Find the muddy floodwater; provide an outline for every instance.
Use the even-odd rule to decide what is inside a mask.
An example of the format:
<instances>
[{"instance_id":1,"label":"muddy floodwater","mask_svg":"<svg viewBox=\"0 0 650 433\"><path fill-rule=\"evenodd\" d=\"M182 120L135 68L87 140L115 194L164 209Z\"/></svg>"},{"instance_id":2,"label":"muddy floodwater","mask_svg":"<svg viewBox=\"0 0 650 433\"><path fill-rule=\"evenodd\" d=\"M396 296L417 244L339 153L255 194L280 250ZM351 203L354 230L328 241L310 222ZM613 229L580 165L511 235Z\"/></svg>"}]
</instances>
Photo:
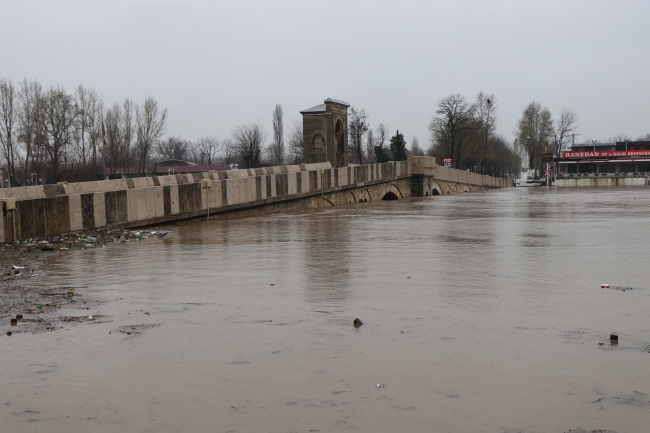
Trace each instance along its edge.
<instances>
[{"instance_id":1,"label":"muddy floodwater","mask_svg":"<svg viewBox=\"0 0 650 433\"><path fill-rule=\"evenodd\" d=\"M650 187L611 188L593 189L525 188L356 205L222 221L196 221L175 225L169 238L54 255L46 260L31 284L68 286L100 302L88 314L100 316L91 321L65 322L53 332L5 334L10 324L2 323L0 339L0 431L5 432L397 432L478 432L519 433L605 430L621 433L648 433L650 427ZM610 334L619 335L618 345L610 345ZM352 325L356 317L364 323L359 328Z\"/></svg>"}]
</instances>

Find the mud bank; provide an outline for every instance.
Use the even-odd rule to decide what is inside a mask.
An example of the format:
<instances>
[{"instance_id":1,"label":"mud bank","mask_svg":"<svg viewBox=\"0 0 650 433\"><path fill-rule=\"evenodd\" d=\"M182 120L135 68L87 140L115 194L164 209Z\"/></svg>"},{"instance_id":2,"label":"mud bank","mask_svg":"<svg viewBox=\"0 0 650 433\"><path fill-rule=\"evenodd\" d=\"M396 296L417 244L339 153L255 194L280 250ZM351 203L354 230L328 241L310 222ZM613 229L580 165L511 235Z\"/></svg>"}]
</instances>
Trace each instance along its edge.
<instances>
[{"instance_id":1,"label":"mud bank","mask_svg":"<svg viewBox=\"0 0 650 433\"><path fill-rule=\"evenodd\" d=\"M64 235L30 239L26 241L0 244L0 329L8 336L24 333L52 332L59 329L62 322L88 322L97 323L110 320L101 313L101 305L107 300L101 300L86 293L87 285L71 286L48 286L47 281L47 270L43 266L43 261L55 255L63 255L80 250L92 250L98 248L111 248L117 245L143 241L154 238L163 238L171 236L171 230L158 228L143 230L117 230L103 229L75 232Z\"/></svg>"}]
</instances>

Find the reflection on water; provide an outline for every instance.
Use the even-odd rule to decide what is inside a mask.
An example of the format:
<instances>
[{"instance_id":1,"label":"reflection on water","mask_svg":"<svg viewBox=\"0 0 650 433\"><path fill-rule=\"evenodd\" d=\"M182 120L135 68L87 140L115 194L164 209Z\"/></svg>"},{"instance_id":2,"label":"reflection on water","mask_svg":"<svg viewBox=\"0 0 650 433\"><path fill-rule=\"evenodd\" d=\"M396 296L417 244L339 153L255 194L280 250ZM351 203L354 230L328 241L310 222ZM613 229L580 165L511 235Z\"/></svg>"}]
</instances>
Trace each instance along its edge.
<instances>
[{"instance_id":1,"label":"reflection on water","mask_svg":"<svg viewBox=\"0 0 650 433\"><path fill-rule=\"evenodd\" d=\"M322 214L305 217L298 225L302 229L298 235L302 240L302 251L304 255L303 267L305 275L305 300L318 306L321 311L339 310L343 307L351 294L350 279L351 256L350 251L354 246L350 230L350 220L340 215L336 212L331 212L329 217L323 218Z\"/></svg>"},{"instance_id":2,"label":"reflection on water","mask_svg":"<svg viewBox=\"0 0 650 433\"><path fill-rule=\"evenodd\" d=\"M358 205L237 219L192 222L174 225L172 238L55 256L47 262L39 284L65 284L108 301L101 308L111 322L69 325L54 334L20 335L0 348L0 389L8 404L0 409L0 422L11 430L58 431L323 431L567 431L578 427L626 432L647 432L650 403L650 357L644 349L650 342L647 320L650 292L646 269L650 253L647 216L650 211L650 190L645 188L565 189L528 188ZM115 332L125 325L154 325L134 337ZM601 290L602 282L635 290ZM620 345L607 344L611 333L621 336ZM30 424L28 409L40 413ZM365 325L352 326L358 316Z\"/></svg>"}]
</instances>

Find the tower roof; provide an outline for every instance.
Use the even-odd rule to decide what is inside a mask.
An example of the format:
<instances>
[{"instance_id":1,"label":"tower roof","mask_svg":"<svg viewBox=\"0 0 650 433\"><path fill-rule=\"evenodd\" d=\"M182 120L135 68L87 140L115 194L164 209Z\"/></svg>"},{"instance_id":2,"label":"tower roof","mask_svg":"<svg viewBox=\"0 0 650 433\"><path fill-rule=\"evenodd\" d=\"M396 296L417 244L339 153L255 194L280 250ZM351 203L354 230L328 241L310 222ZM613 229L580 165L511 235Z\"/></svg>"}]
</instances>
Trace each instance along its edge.
<instances>
[{"instance_id":1,"label":"tower roof","mask_svg":"<svg viewBox=\"0 0 650 433\"><path fill-rule=\"evenodd\" d=\"M329 98L327 98L324 103L307 109L300 112L302 114L311 114L324 113L326 109L326 103L333 103L347 107L351 106L347 102L340 100Z\"/></svg>"},{"instance_id":2,"label":"tower roof","mask_svg":"<svg viewBox=\"0 0 650 433\"><path fill-rule=\"evenodd\" d=\"M326 103L331 102L329 103L334 103L348 107L350 106L350 104L344 101L330 98L327 98L324 102Z\"/></svg>"},{"instance_id":3,"label":"tower roof","mask_svg":"<svg viewBox=\"0 0 650 433\"><path fill-rule=\"evenodd\" d=\"M321 104L305 110L304 110L299 113L303 114L307 114L324 113L325 111L326 106L325 104Z\"/></svg>"}]
</instances>

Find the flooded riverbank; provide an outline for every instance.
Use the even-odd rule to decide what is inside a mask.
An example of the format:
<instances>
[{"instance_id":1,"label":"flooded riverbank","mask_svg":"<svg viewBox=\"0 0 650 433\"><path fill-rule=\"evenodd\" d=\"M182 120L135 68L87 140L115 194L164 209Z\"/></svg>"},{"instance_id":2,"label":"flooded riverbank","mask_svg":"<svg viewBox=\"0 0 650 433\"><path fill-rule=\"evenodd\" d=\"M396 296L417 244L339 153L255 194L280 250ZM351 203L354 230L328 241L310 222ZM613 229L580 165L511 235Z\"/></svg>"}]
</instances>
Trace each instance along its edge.
<instances>
[{"instance_id":1,"label":"flooded riverbank","mask_svg":"<svg viewBox=\"0 0 650 433\"><path fill-rule=\"evenodd\" d=\"M53 256L44 261L33 285L74 287L101 301L101 321L66 324L56 332L3 336L10 326L3 324L0 351L0 423L10 431L60 432L79 429L99 432L190 431L247 432L329 431L397 431L563 432L575 429L648 432L650 405L650 327L647 317L650 300L646 269L650 253L646 227L650 210L650 189L628 188L584 190L528 188L359 205L221 221L199 221L174 225L172 237ZM631 291L600 289L602 282ZM619 345L610 345L609 335L619 335ZM355 329L353 319L360 318L364 325Z\"/></svg>"}]
</instances>

